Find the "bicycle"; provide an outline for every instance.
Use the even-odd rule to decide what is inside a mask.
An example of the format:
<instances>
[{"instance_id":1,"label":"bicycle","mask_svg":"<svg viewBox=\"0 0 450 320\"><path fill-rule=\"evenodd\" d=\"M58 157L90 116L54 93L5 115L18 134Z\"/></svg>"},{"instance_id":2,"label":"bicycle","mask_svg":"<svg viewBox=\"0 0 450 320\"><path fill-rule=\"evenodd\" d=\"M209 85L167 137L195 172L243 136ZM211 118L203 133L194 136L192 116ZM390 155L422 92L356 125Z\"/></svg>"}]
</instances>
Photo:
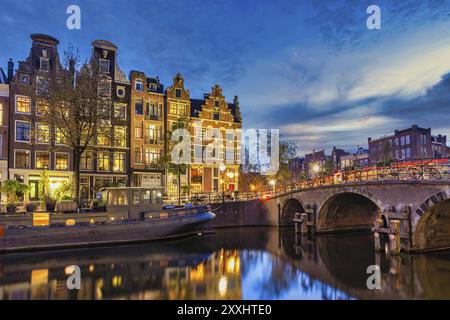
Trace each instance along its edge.
<instances>
[{"instance_id":1,"label":"bicycle","mask_svg":"<svg viewBox=\"0 0 450 320\"><path fill-rule=\"evenodd\" d=\"M380 173L377 167L377 176L379 180L388 180L389 178L389 176L391 176L397 180L399 179L400 175L400 169L395 167L383 167Z\"/></svg>"},{"instance_id":2,"label":"bicycle","mask_svg":"<svg viewBox=\"0 0 450 320\"><path fill-rule=\"evenodd\" d=\"M411 178L415 180L422 180L424 179L426 174L432 175L433 179L439 180L442 179L442 174L435 168L431 167L427 165L420 165L417 167L412 167L408 169L408 173Z\"/></svg>"}]
</instances>

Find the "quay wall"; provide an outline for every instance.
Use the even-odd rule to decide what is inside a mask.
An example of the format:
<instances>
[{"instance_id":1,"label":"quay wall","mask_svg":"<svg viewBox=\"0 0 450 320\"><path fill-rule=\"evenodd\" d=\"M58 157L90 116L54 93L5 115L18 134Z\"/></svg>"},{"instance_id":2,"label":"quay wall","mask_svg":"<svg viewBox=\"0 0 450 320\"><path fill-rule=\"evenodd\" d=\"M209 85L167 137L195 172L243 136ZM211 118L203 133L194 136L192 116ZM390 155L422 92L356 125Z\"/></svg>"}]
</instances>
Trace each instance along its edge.
<instances>
[{"instance_id":1,"label":"quay wall","mask_svg":"<svg viewBox=\"0 0 450 320\"><path fill-rule=\"evenodd\" d=\"M241 227L250 226L278 226L278 215L276 210L269 210L263 201L257 199L257 200L233 202L217 203L211 204L211 211L216 214L216 218L214 220L207 224L207 228Z\"/></svg>"}]
</instances>

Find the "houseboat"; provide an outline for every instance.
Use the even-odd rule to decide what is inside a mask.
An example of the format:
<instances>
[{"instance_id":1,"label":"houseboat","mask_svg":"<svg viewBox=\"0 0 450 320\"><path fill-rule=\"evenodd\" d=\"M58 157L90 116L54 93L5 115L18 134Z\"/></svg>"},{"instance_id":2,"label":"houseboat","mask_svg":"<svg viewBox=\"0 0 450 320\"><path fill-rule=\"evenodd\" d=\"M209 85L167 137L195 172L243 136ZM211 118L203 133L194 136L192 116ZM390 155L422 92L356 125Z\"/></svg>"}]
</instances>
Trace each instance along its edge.
<instances>
[{"instance_id":1,"label":"houseboat","mask_svg":"<svg viewBox=\"0 0 450 320\"><path fill-rule=\"evenodd\" d=\"M0 253L56 249L78 247L100 246L167 239L197 234L202 231L205 225L216 217L207 206L197 206L187 205L183 206L163 205L162 196L162 189L154 188L124 188L102 188L98 201L102 202L102 206L97 206L96 212L90 211L75 213L56 213L38 212L26 214L0 215Z\"/></svg>"}]
</instances>

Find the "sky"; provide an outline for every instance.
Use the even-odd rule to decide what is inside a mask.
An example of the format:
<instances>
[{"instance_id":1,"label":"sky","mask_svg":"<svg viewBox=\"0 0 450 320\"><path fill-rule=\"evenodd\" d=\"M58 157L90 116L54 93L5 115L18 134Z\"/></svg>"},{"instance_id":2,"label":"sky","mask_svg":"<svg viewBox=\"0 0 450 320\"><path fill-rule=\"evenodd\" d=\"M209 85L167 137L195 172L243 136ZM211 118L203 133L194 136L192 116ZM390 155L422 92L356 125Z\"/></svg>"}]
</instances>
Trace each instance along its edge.
<instances>
[{"instance_id":1,"label":"sky","mask_svg":"<svg viewBox=\"0 0 450 320\"><path fill-rule=\"evenodd\" d=\"M29 35L33 33L46 33L61 40L60 52L70 44L79 49L82 57L90 56L90 44L95 38L113 41L119 48L119 65L126 74L131 70L141 70L152 76L159 76L166 87L170 85L174 74L182 73L192 98L202 98L216 82L222 87L228 100L232 101L234 95L239 95L245 128L275 128L280 130L283 139L296 142L299 156L313 150L330 149L334 146L353 151L359 146L367 147L367 137L376 138L416 124L424 128L432 127L432 134L450 134L450 0L408 0L400 1L326 0L128 0L64 1L0 0L0 66L5 68L9 57L15 61L24 60L28 55L31 43ZM66 26L66 9L73 3L81 8L81 30L68 30ZM368 5L378 5L381 10L381 30L369 30L366 25Z\"/></svg>"}]
</instances>

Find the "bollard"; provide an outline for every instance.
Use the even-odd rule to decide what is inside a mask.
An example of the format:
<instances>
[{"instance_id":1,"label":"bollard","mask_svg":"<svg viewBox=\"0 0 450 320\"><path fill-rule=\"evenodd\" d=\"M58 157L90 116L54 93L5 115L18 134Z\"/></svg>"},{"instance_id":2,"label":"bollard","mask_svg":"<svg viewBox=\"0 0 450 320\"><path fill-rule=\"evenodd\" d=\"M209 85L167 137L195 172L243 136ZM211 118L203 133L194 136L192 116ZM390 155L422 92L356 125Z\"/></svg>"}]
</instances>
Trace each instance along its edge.
<instances>
[{"instance_id":1,"label":"bollard","mask_svg":"<svg viewBox=\"0 0 450 320\"><path fill-rule=\"evenodd\" d=\"M3 238L5 233L5 225L1 224L0 225L0 238Z\"/></svg>"},{"instance_id":2,"label":"bollard","mask_svg":"<svg viewBox=\"0 0 450 320\"><path fill-rule=\"evenodd\" d=\"M400 243L400 221L398 220L391 220L390 223L389 245L390 252L392 255L396 255L400 253L401 248Z\"/></svg>"},{"instance_id":3,"label":"bollard","mask_svg":"<svg viewBox=\"0 0 450 320\"><path fill-rule=\"evenodd\" d=\"M374 239L375 251L378 252L382 251L381 244L380 236L378 232L375 232L374 235Z\"/></svg>"},{"instance_id":4,"label":"bollard","mask_svg":"<svg viewBox=\"0 0 450 320\"><path fill-rule=\"evenodd\" d=\"M301 233L303 234L307 234L308 232L308 228L307 224L308 220L307 217L307 213L302 213L301 216L301 221L302 219L301 226Z\"/></svg>"},{"instance_id":5,"label":"bollard","mask_svg":"<svg viewBox=\"0 0 450 320\"><path fill-rule=\"evenodd\" d=\"M294 220L295 232L296 236L300 231L301 227L301 214L298 212L297 211L294 215Z\"/></svg>"}]
</instances>

